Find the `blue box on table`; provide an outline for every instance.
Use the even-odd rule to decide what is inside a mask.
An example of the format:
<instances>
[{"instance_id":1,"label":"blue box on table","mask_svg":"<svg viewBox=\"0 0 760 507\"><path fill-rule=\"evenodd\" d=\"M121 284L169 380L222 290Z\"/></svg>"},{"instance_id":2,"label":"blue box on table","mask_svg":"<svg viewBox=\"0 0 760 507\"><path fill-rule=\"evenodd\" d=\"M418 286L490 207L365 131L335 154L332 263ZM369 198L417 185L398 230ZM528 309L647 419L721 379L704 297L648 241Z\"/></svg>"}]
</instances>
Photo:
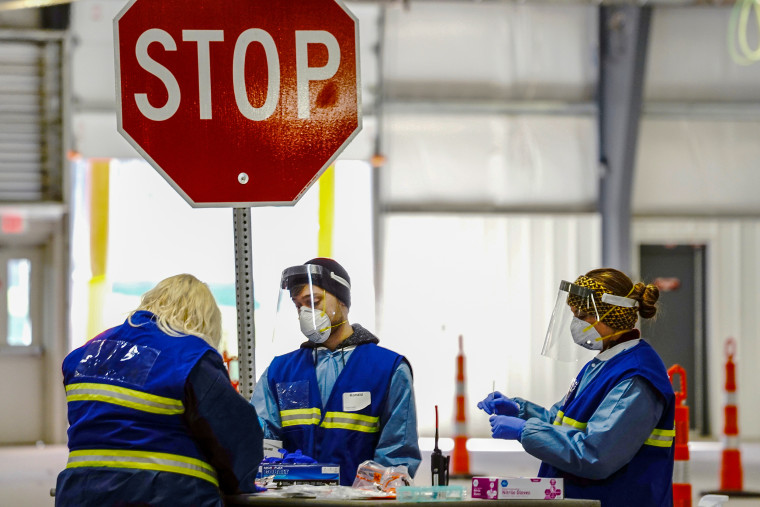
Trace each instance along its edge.
<instances>
[{"instance_id":1,"label":"blue box on table","mask_svg":"<svg viewBox=\"0 0 760 507\"><path fill-rule=\"evenodd\" d=\"M340 466L336 464L268 464L262 463L259 467L256 480L266 480L267 483L273 483L279 486L285 486L293 484L330 485L338 485L340 481Z\"/></svg>"}]
</instances>

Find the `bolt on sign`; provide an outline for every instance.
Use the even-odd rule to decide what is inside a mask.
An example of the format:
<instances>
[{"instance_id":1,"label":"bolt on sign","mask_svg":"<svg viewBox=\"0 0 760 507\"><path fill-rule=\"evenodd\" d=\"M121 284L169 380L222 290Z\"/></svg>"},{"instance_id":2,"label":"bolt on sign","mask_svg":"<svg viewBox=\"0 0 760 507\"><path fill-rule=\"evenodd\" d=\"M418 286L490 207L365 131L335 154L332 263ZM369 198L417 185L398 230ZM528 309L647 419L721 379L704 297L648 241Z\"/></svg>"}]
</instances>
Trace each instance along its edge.
<instances>
[{"instance_id":1,"label":"bolt on sign","mask_svg":"<svg viewBox=\"0 0 760 507\"><path fill-rule=\"evenodd\" d=\"M361 129L358 33L358 21L338 0L131 0L114 19L118 130L127 140L193 207L240 207L294 204Z\"/></svg>"}]
</instances>

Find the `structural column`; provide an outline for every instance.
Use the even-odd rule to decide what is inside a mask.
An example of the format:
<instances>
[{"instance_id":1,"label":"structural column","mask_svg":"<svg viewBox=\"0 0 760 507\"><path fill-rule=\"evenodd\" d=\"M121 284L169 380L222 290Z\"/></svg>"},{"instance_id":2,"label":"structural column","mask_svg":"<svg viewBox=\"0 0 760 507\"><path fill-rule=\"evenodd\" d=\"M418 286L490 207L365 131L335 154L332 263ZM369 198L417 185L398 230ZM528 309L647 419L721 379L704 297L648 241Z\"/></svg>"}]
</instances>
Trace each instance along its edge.
<instances>
[{"instance_id":1,"label":"structural column","mask_svg":"<svg viewBox=\"0 0 760 507\"><path fill-rule=\"evenodd\" d=\"M598 96L598 115L601 175L600 180L599 206L602 217L602 261L604 266L616 268L627 272L631 271L631 240L630 235L631 201L645 68L646 54L652 7L632 5L604 5L599 8L600 70Z\"/></svg>"}]
</instances>

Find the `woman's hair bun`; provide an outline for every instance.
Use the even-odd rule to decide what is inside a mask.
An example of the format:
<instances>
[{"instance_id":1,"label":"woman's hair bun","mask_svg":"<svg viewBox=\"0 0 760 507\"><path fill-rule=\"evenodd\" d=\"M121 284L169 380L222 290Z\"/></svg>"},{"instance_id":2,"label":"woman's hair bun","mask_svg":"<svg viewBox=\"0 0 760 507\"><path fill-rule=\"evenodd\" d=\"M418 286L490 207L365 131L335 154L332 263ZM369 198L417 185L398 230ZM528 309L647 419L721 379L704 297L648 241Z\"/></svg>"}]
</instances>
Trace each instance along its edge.
<instances>
[{"instance_id":1,"label":"woman's hair bun","mask_svg":"<svg viewBox=\"0 0 760 507\"><path fill-rule=\"evenodd\" d=\"M635 285L633 292L634 298L639 301L639 313L642 318L650 318L654 317L657 311L656 304L659 298L659 290L657 286L653 284L645 284L640 282Z\"/></svg>"}]
</instances>

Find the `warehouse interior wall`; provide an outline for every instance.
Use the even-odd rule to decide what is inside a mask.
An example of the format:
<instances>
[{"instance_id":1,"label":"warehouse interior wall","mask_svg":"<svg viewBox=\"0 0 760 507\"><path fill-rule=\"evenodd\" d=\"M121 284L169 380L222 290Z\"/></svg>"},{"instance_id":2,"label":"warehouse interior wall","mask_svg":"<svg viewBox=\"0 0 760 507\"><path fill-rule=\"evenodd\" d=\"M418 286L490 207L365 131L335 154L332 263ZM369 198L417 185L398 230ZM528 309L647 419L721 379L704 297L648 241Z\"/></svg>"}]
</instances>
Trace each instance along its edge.
<instances>
[{"instance_id":1,"label":"warehouse interior wall","mask_svg":"<svg viewBox=\"0 0 760 507\"><path fill-rule=\"evenodd\" d=\"M463 335L467 365L468 408L493 388L549 405L559 400L582 363L556 363L539 355L559 282L599 266L602 246L599 183L606 170L599 162L598 88L598 4L587 2L413 1L409 2L345 1L360 21L363 130L339 158L336 167L336 226L333 255L345 264L360 293L350 317L377 332L382 344L408 355L414 369L421 436L432 435L435 404L442 410L442 434L452 432L457 338ZM707 379L711 429L722 428L723 341L730 335L737 340L741 437L760 440L760 429L750 421L760 402L752 393L752 364L760 359L760 328L757 324L759 202L760 64L733 59L727 41L736 34L731 5L653 3L632 193L631 276L638 277L638 247L642 244L707 244L706 279ZM120 323L148 285L179 270L190 271L209 282L225 312L226 344L235 352L234 302L226 298L234 277L232 211L191 209L116 131L112 19L127 2L120 0L79 0L72 4L66 51L68 149L78 157L69 163L75 188L90 159L111 159L111 232L107 273L110 289L103 325ZM273 342L271 315L281 269L316 256L318 193L316 185L293 207L253 209L254 259L257 311L256 376L274 354L296 345ZM67 305L68 330L47 346L61 353L89 338L82 323L87 311L80 296L89 277L83 209L71 225L71 305ZM62 395L48 394L59 388L58 365L46 364L32 390L43 391L58 403L51 425L66 429ZM471 407L468 412L469 436L488 436L488 419ZM39 23L31 12L0 15L0 26L23 27ZM45 269L65 271L68 260L56 252ZM64 433L39 430L40 438L65 441ZM77 189L64 204L77 216ZM59 225L57 246L68 241L68 229ZM0 425L0 443L18 439Z\"/></svg>"},{"instance_id":2,"label":"warehouse interior wall","mask_svg":"<svg viewBox=\"0 0 760 507\"><path fill-rule=\"evenodd\" d=\"M65 400L60 394L60 365L68 349L68 281L70 264L66 172L63 148L66 142L64 97L66 93L63 74L66 39L61 30L14 30L5 25L7 20L21 23L44 24L38 12L9 14L4 12L0 16L0 290L0 397L7 408L0 420L0 443L59 442L65 440Z\"/></svg>"},{"instance_id":3,"label":"warehouse interior wall","mask_svg":"<svg viewBox=\"0 0 760 507\"><path fill-rule=\"evenodd\" d=\"M737 342L737 381L739 400L739 423L743 438L755 440L759 437L757 425L753 421L753 413L757 408L757 400L752 388L757 378L752 366L760 351L760 328L757 315L758 294L754 288L759 276L757 259L760 252L760 221L753 218L641 218L634 221L633 235L638 244L701 244L706 246L706 306L704 313L707 331L706 349L708 397L710 405L710 425L716 438L724 426L723 415L725 371L725 341L731 337Z\"/></svg>"}]
</instances>

